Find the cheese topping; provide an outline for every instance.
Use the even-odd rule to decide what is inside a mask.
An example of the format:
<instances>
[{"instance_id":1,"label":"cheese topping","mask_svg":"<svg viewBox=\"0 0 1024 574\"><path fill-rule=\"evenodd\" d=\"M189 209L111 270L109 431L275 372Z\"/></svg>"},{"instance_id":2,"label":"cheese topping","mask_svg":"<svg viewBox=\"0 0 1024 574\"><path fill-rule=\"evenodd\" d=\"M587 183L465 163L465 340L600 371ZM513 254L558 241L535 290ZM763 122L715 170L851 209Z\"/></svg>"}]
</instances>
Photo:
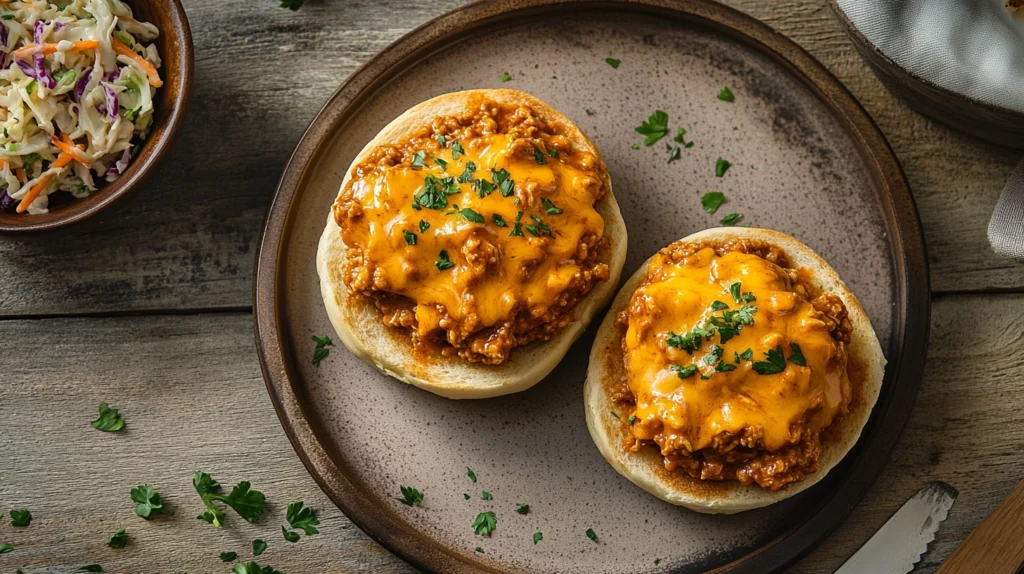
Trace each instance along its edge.
<instances>
[{"instance_id":1,"label":"cheese topping","mask_svg":"<svg viewBox=\"0 0 1024 574\"><path fill-rule=\"evenodd\" d=\"M514 346L549 338L572 317L566 312L599 280L608 278L607 265L596 263L597 249L604 233L604 221L594 204L604 193L603 167L596 155L573 148L560 126L538 120L529 108L481 102L465 114L434 119L433 125L401 144L382 147L357 168L334 208L348 252L347 282L352 291L375 297L389 324L410 328L415 342L440 344L443 351L486 363L501 363Z\"/></svg>"},{"instance_id":2,"label":"cheese topping","mask_svg":"<svg viewBox=\"0 0 1024 574\"><path fill-rule=\"evenodd\" d=\"M850 330L845 310L837 296L815 296L797 272L768 259L785 260L777 251L764 258L765 249L747 244L730 249L670 247L652 258L646 279L635 292L620 322L626 325L623 346L628 388L635 398L635 418L630 418L630 431L638 445L644 441L658 442L669 466L682 465L701 478L736 478L777 489L813 470L818 452L819 433L847 411L850 395L845 345ZM781 453L788 449L802 454L795 460L788 451L786 460L766 461L764 453Z\"/></svg>"}]
</instances>

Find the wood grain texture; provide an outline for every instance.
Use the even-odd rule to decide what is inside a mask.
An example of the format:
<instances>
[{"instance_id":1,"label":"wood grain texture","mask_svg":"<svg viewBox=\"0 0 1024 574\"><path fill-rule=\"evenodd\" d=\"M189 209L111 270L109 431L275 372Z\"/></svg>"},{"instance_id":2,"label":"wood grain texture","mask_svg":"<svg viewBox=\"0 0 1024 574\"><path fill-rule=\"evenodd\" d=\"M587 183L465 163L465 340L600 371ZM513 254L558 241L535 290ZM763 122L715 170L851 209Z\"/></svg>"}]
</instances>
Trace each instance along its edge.
<instances>
[{"instance_id":1,"label":"wood grain texture","mask_svg":"<svg viewBox=\"0 0 1024 574\"><path fill-rule=\"evenodd\" d=\"M970 574L978 571L993 574L1016 574L1024 563L1024 482L1022 482L1014 490L957 548L940 568L937 574Z\"/></svg>"},{"instance_id":2,"label":"wood grain texture","mask_svg":"<svg viewBox=\"0 0 1024 574\"><path fill-rule=\"evenodd\" d=\"M64 574L81 564L100 562L109 572L227 572L216 555L230 549L245 557L252 537L265 537L271 547L259 560L290 574L305 572L407 572L412 570L362 533L328 501L304 469L281 430L264 388L253 346L249 314L217 313L202 315L1 321L0 339L8 343L0 361L0 454L0 510L27 507L36 516L30 528L16 529L0 520L0 541L16 545L14 553L0 555L0 573L27 566L26 573ZM795 574L831 572L869 538L901 504L928 480L945 480L962 493L917 572L931 572L1015 486L1024 472L1024 414L1016 404L1024 368L1019 359L1024 343L1024 295L944 296L935 301L932 354L920 400L885 472L842 528L792 570ZM227 526L219 530L194 518L203 508L189 481L198 468L227 484L248 479L270 499L269 513L253 526L230 513ZM289 545L281 537L285 506L298 499L320 509L322 533ZM147 522L135 516L128 491L138 484L152 484L163 493L176 514ZM88 426L102 400L120 408L128 423L124 433L106 435ZM105 547L106 537L127 526L131 545L122 552Z\"/></svg>"},{"instance_id":3,"label":"wood grain texture","mask_svg":"<svg viewBox=\"0 0 1024 574\"><path fill-rule=\"evenodd\" d=\"M23 242L0 241L0 317L249 307L253 254L264 214L281 171L301 133L338 85L357 67L407 30L462 3L458 0L425 0L352 3L345 0L311 0L298 12L278 9L272 0L226 3L219 0L184 0L195 40L196 76L192 108L174 152L137 198L117 212L101 215L92 227L63 236ZM905 168L923 220L931 257L933 286L937 291L1024 290L1024 266L998 257L990 251L984 233L999 192L1021 153L1000 149L956 133L913 112L889 93L869 70L823 0L787 0L779 2L731 0L727 3L758 17L799 43L829 68L848 87L880 125Z\"/></svg>"}]
</instances>

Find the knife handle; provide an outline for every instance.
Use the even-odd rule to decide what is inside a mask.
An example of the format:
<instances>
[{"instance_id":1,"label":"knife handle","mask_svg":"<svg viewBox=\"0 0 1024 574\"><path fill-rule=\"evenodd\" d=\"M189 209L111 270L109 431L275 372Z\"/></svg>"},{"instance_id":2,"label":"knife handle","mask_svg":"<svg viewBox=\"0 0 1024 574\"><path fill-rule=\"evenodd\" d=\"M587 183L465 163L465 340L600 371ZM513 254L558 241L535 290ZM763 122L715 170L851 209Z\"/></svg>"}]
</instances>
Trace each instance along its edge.
<instances>
[{"instance_id":1,"label":"knife handle","mask_svg":"<svg viewBox=\"0 0 1024 574\"><path fill-rule=\"evenodd\" d=\"M939 569L936 574L972 574L976 573L997 574L1016 574L1024 563L1024 482L1021 482L1015 489L956 549Z\"/></svg>"}]
</instances>

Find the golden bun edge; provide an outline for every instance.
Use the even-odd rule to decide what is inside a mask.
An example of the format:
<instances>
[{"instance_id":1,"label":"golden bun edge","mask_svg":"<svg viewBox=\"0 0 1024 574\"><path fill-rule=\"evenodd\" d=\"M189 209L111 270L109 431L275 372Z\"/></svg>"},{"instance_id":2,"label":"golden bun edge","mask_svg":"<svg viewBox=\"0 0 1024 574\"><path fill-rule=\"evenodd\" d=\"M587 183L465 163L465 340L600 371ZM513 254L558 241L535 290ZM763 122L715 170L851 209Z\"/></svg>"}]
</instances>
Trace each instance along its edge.
<instances>
[{"instance_id":1,"label":"golden bun edge","mask_svg":"<svg viewBox=\"0 0 1024 574\"><path fill-rule=\"evenodd\" d=\"M580 337L597 312L608 304L618 283L626 254L627 231L614 195L610 178L605 172L606 195L594 206L604 219L607 243L601 260L609 265L610 275L608 281L598 283L573 309L574 320L549 341L515 348L505 363L498 365L471 363L458 358L438 358L425 362L413 356L407 335L396 333L382 322L380 312L369 300L350 296L341 274L346 248L333 214L329 213L317 250L317 270L320 280L321 293L329 318L340 339L351 352L384 374L447 398L456 399L481 399L523 391L535 385L554 369L574 342ZM358 154L347 171L341 187L345 188L351 178L352 168L360 163L379 145L404 139L432 121L436 116L456 114L465 110L473 97L481 97L501 103L528 105L541 119L558 121L564 124L567 136L576 148L600 155L595 146L572 121L543 102L528 94L514 90L471 90L441 95L414 106L387 125Z\"/></svg>"},{"instance_id":2,"label":"golden bun edge","mask_svg":"<svg viewBox=\"0 0 1024 574\"><path fill-rule=\"evenodd\" d=\"M826 429L817 472L778 491L772 491L756 485L743 485L735 481L700 481L680 470L668 471L664 469L663 458L656 449L644 448L637 452L629 452L622 447L627 431L621 420L612 414L614 403L609 391L622 373L621 336L615 322L617 314L626 308L633 293L646 276L649 259L629 278L614 300L599 329L592 348L584 392L586 420L591 437L606 461L622 475L638 486L664 501L703 513L730 514L767 506L798 494L820 481L840 462L856 443L878 397L884 376L885 359L874 329L859 302L828 263L807 246L787 234L765 229L725 227L708 229L683 238L683 242L723 242L733 239L755 239L775 244L783 250L793 266L812 269L814 275L812 284L823 292L835 294L843 300L853 326L853 335L847 348L851 366L857 364L862 392L855 395L848 414Z\"/></svg>"}]
</instances>

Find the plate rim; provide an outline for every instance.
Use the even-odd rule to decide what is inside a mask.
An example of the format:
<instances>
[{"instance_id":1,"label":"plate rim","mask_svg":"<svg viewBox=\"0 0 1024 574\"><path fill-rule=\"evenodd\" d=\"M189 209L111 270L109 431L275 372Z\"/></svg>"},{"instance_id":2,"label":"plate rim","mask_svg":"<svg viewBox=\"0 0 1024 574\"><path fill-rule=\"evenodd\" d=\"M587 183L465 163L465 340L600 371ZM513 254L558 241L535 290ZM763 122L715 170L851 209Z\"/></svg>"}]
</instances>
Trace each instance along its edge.
<instances>
[{"instance_id":1,"label":"plate rim","mask_svg":"<svg viewBox=\"0 0 1024 574\"><path fill-rule=\"evenodd\" d=\"M405 69L405 65L482 25L528 18L564 10L608 8L646 14L664 14L721 32L776 60L823 102L853 141L879 191L878 202L883 211L896 278L892 352L881 396L859 441L837 470L853 467L850 475L838 480L835 470L822 484L842 483L808 518L758 548L712 572L773 572L783 569L811 551L842 523L881 473L913 407L923 376L929 331L931 301L927 254L920 218L900 164L880 129L850 92L825 67L794 42L762 22L735 9L707 0L482 0L437 16L397 39L346 78L305 130L283 170L267 213L255 256L253 294L254 337L265 384L281 424L300 460L327 496L368 536L410 564L427 571L464 572L502 572L435 541L386 508L379 507L331 456L330 448L318 439L318 421L306 415L302 389L296 384L278 320L284 306L277 295L285 238L293 222L293 207L306 181L307 167L326 137L382 85Z\"/></svg>"}]
</instances>

